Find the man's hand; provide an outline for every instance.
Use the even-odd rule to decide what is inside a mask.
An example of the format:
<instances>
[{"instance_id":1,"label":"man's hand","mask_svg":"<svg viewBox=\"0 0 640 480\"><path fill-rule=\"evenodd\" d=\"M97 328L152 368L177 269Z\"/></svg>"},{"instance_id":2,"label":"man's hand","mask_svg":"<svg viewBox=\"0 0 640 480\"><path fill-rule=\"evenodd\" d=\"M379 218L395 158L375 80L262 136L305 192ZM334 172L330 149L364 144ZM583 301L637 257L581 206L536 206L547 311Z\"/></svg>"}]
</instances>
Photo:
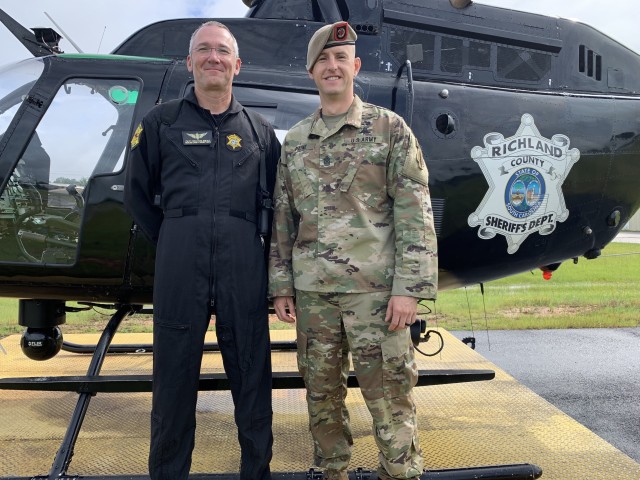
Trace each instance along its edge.
<instances>
[{"instance_id":1,"label":"man's hand","mask_svg":"<svg viewBox=\"0 0 640 480\"><path fill-rule=\"evenodd\" d=\"M406 328L416 321L417 313L417 298L408 296L391 296L388 305L386 313L385 321L390 323L389 330L392 331Z\"/></svg>"},{"instance_id":2,"label":"man's hand","mask_svg":"<svg viewBox=\"0 0 640 480\"><path fill-rule=\"evenodd\" d=\"M296 319L295 312L295 307L293 297L289 296L280 296L273 299L273 305L277 316L279 320L288 323L295 323Z\"/></svg>"}]
</instances>

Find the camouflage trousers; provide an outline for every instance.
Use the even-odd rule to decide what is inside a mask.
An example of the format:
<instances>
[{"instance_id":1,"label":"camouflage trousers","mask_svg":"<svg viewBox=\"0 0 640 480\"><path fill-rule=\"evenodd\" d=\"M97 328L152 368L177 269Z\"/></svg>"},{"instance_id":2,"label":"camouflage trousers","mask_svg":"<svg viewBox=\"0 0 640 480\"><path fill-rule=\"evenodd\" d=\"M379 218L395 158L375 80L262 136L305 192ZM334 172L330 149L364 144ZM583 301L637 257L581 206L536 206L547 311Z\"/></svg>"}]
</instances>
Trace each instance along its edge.
<instances>
[{"instance_id":1,"label":"camouflage trousers","mask_svg":"<svg viewBox=\"0 0 640 480\"><path fill-rule=\"evenodd\" d=\"M348 294L340 293L323 293L296 291L298 367L306 385L310 430L313 438L316 465L332 471L345 472L349 464L353 442L345 400L350 362L350 354L363 397L373 420L373 432L379 452L379 477L384 478L408 479L420 475L424 469L419 445L416 413L411 391L417 380L417 367L408 329L390 332L385 317L390 292Z\"/></svg>"}]
</instances>

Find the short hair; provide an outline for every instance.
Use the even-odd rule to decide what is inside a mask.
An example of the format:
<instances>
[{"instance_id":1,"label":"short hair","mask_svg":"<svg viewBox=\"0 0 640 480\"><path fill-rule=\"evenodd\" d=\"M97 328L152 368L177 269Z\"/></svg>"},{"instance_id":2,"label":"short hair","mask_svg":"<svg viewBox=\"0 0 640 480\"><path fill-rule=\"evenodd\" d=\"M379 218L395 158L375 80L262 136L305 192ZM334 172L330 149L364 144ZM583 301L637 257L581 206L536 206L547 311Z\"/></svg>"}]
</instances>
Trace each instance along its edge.
<instances>
[{"instance_id":1,"label":"short hair","mask_svg":"<svg viewBox=\"0 0 640 480\"><path fill-rule=\"evenodd\" d=\"M189 44L189 53L191 53L193 46L193 42L196 35L201 29L207 27L211 26L215 26L227 30L231 36L233 41L233 45L235 52L236 56L239 57L239 50L237 41L235 37L228 27L222 23L217 21L211 20L213 21L208 21L202 24L192 33Z\"/></svg>"}]
</instances>

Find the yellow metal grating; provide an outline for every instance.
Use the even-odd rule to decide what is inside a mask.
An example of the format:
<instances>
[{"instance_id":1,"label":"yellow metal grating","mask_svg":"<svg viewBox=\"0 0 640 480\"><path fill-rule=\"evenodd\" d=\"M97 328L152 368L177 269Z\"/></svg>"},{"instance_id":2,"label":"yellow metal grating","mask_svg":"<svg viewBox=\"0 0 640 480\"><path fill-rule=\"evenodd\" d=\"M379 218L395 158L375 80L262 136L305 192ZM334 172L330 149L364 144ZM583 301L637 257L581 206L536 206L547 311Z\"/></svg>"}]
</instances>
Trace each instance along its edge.
<instances>
[{"instance_id":1,"label":"yellow metal grating","mask_svg":"<svg viewBox=\"0 0 640 480\"><path fill-rule=\"evenodd\" d=\"M640 479L640 465L519 383L442 329L446 345L441 355L428 359L419 355L420 369L493 369L497 373L493 381L417 388L415 392L425 467L435 469L532 462L543 469L543 479ZM133 475L146 473L147 464L150 393L103 393L92 398L68 473L82 475ZM59 446L77 399L76 393L0 391L0 477L47 474ZM197 436L192 469L194 473L217 472L238 472L239 456L230 392L201 392L197 409ZM274 457L271 465L274 472L303 471L311 467L312 457L304 390L275 390L274 396ZM15 335L0 340L0 377L85 375L91 356L63 352L47 362L34 362L23 356L19 347L19 336ZM377 465L377 453L371 433L371 420L359 391L352 388L347 398L351 415L355 446L351 466L374 470ZM150 374L151 354L108 355L101 373L105 375L128 374ZM291 352L273 352L273 364L276 371L296 371L295 354ZM117 334L113 343L150 343L150 334ZM207 352L203 364L203 373L221 372L220 355ZM91 344L97 341L98 335L68 335L66 339L74 343ZM272 330L272 340L290 340L295 337L292 330Z\"/></svg>"}]
</instances>

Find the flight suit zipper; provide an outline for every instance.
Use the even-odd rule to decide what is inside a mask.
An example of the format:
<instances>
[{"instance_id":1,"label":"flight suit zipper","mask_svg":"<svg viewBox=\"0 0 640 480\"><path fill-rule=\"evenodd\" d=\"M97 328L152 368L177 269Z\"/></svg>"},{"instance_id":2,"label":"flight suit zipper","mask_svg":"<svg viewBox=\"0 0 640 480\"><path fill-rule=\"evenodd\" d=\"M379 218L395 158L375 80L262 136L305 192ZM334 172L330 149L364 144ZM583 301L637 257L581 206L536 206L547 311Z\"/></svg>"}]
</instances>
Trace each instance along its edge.
<instances>
[{"instance_id":1,"label":"flight suit zipper","mask_svg":"<svg viewBox=\"0 0 640 480\"><path fill-rule=\"evenodd\" d=\"M215 151L215 159L213 167L213 184L212 205L212 219L211 223L212 243L212 250L210 256L210 305L212 312L215 307L216 277L216 260L217 246L216 223L216 208L218 191L219 167L219 160L220 156L219 145L219 129L217 125L214 125L213 136L213 144ZM220 124L224 120L224 116ZM216 123L212 120L211 120L214 124Z\"/></svg>"}]
</instances>

